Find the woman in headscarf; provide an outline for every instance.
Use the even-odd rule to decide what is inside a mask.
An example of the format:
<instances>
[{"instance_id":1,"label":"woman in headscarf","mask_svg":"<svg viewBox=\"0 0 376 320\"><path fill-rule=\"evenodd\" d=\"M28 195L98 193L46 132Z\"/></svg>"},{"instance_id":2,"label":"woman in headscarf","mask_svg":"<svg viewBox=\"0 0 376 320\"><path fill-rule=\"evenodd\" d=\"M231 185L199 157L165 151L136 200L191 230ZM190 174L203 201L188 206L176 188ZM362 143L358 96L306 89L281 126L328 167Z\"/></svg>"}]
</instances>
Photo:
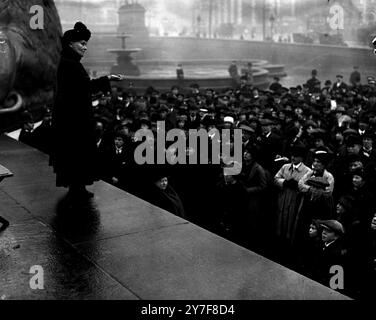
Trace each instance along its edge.
<instances>
[{"instance_id":1,"label":"woman in headscarf","mask_svg":"<svg viewBox=\"0 0 376 320\"><path fill-rule=\"evenodd\" d=\"M53 130L53 144L51 152L50 163L53 167L56 174L56 186L61 187L69 187L69 197L75 200L83 200L93 197L92 193L86 190L86 186L91 184L98 179L97 169L95 158L96 153L95 122L93 117L92 94L101 92L110 92L110 80L124 80L123 76L115 75L105 76L94 80L90 79L86 71L80 62L87 49L87 43L91 36L90 32L83 23L77 22L73 29L66 31L62 38L62 52L57 74L57 86L52 120Z\"/></svg>"}]
</instances>

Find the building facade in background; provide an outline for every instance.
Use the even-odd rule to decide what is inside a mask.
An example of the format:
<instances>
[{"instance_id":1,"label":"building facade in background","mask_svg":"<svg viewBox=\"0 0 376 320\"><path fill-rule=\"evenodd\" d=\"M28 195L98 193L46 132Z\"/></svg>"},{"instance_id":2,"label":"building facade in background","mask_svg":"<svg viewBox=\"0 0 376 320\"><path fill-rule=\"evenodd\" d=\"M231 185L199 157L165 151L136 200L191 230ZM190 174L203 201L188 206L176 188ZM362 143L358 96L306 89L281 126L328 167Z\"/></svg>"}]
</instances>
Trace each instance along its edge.
<instances>
[{"instance_id":1,"label":"building facade in background","mask_svg":"<svg viewBox=\"0 0 376 320\"><path fill-rule=\"evenodd\" d=\"M116 32L118 24L118 10L123 0L105 0L101 1L85 0L55 0L55 4L59 13L63 30L71 29L76 21L82 21L87 25L89 29L95 32Z\"/></svg>"},{"instance_id":2,"label":"building facade in background","mask_svg":"<svg viewBox=\"0 0 376 320\"><path fill-rule=\"evenodd\" d=\"M374 28L376 24L376 0L233 0L102 0L55 0L56 6L60 15L62 24L64 30L72 28L75 22L81 20L93 31L98 33L119 33L119 8L123 6L140 5L145 8L145 18L142 22L148 29L150 35L165 36L189 36L207 38L220 38L265 40L284 41L295 33L310 37L317 43L327 34L333 37L339 37L346 41L356 43L360 39L359 30L366 28ZM344 10L344 29L333 30L328 22L331 18L330 7L334 5L341 5ZM127 23L123 21L123 25L130 25L134 22ZM136 24L142 23L136 20Z\"/></svg>"}]
</instances>

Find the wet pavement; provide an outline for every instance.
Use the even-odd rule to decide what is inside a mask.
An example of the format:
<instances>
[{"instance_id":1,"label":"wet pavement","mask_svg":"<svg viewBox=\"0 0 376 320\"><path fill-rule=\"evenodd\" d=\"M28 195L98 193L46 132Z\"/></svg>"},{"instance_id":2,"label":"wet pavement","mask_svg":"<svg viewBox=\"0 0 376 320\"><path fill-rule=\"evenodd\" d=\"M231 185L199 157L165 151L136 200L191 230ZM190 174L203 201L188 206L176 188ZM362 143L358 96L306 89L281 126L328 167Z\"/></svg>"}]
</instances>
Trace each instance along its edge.
<instances>
[{"instance_id":1,"label":"wet pavement","mask_svg":"<svg viewBox=\"0 0 376 320\"><path fill-rule=\"evenodd\" d=\"M66 189L55 188L55 178L49 165L47 156L6 136L0 136L0 162L14 173L14 177L5 179L0 185L0 215L11 221L10 227L0 234L0 299L119 299L123 300L148 299L196 299L234 299L346 299L346 297L286 268L150 204L132 195L100 181L89 188L96 196L89 202L73 207L66 202ZM34 272L29 269L37 265L43 268L42 288L33 288Z\"/></svg>"}]
</instances>

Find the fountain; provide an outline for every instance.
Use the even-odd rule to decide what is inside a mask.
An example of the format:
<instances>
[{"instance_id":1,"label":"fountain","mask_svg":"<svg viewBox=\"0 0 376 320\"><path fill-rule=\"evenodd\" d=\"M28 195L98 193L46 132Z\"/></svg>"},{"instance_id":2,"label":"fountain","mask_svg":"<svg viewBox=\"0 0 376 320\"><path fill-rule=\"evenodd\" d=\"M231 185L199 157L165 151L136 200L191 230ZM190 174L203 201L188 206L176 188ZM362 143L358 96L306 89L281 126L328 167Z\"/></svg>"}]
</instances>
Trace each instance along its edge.
<instances>
[{"instance_id":1,"label":"fountain","mask_svg":"<svg viewBox=\"0 0 376 320\"><path fill-rule=\"evenodd\" d=\"M111 73L116 73L125 74L129 76L140 76L140 71L138 66L133 63L131 54L139 52L142 50L139 48L127 49L125 43L125 39L132 36L128 34L123 33L117 36L122 40L122 47L118 49L108 49L107 52L113 53L117 55L117 63L111 67Z\"/></svg>"},{"instance_id":2,"label":"fountain","mask_svg":"<svg viewBox=\"0 0 376 320\"><path fill-rule=\"evenodd\" d=\"M117 55L117 62L112 66L114 60L110 61L102 56L98 55L94 58L86 60L85 67L99 71L99 75L108 73L108 64L112 65L110 72L124 74L128 79L116 85L127 89L130 84L139 92L143 92L147 87L152 86L159 90L168 90L174 85L179 85L183 90L188 88L192 83L196 83L202 88L211 88L219 90L233 86L233 81L228 72L228 67L233 60L237 61L239 69L252 62L253 85L261 89L269 88L270 77L277 76L282 77L286 75L283 65L271 65L266 60L256 59L250 59L247 42L238 40L193 38L185 37L150 37L145 24L145 9L138 2L127 2L119 8L119 24L116 37L121 39L123 45L118 49L108 49L107 52ZM108 47L108 37L100 41L98 36L98 42L93 43L93 48L99 48ZM184 78L177 78L176 69L180 63L184 71ZM132 36L133 48L127 49L125 41ZM239 55L240 50L231 48L239 44L245 47ZM134 62L131 55L143 51Z\"/></svg>"}]
</instances>

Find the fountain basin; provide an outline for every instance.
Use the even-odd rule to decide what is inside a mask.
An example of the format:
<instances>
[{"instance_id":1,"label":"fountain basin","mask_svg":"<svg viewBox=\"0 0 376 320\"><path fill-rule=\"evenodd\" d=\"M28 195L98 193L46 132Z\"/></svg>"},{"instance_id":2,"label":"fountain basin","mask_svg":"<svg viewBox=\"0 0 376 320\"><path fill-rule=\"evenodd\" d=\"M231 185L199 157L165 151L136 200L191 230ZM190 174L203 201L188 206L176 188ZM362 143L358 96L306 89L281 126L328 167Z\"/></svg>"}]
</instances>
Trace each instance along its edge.
<instances>
[{"instance_id":1,"label":"fountain basin","mask_svg":"<svg viewBox=\"0 0 376 320\"><path fill-rule=\"evenodd\" d=\"M111 73L123 74L135 76L139 76L140 74L140 70L136 64L134 64L131 54L140 52L142 50L139 48L126 49L124 48L118 48L116 49L108 49L107 51L111 53L116 54L117 58L116 59L117 63L113 65L112 66L110 72Z\"/></svg>"},{"instance_id":2,"label":"fountain basin","mask_svg":"<svg viewBox=\"0 0 376 320\"><path fill-rule=\"evenodd\" d=\"M248 62L252 62L253 78L255 86L263 90L269 87L271 77L276 76L282 77L286 75L283 65L269 65L267 60L251 59L243 60L211 59L173 60L134 60L141 73L138 75L133 75L118 69L111 68L113 61L90 61L84 62L84 65L91 70L96 70L98 75L108 74L109 70L118 73L123 73L128 76L126 80L116 84L126 90L131 82L138 93L143 93L147 87L152 86L160 91L170 90L173 85L179 85L182 89L187 88L193 83L197 83L202 88L211 88L219 90L233 86L233 81L229 75L228 68L232 61L236 60L240 73L242 68L245 68ZM176 76L176 68L179 63L182 64L184 72L184 79L178 80ZM127 50L135 50L133 49L124 49Z\"/></svg>"}]
</instances>

